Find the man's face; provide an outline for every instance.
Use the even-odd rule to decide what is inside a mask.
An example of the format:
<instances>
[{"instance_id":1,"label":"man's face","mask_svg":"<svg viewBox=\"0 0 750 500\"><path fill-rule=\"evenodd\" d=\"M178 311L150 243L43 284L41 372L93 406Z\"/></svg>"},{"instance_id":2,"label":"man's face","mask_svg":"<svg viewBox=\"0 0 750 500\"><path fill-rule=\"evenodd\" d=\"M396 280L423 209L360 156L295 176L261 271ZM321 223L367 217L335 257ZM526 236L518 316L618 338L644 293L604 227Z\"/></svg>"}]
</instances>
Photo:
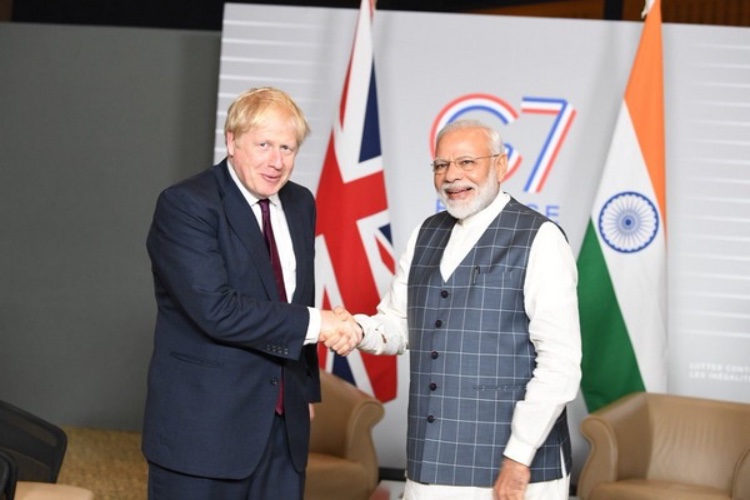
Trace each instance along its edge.
<instances>
[{"instance_id":1,"label":"man's face","mask_svg":"<svg viewBox=\"0 0 750 500\"><path fill-rule=\"evenodd\" d=\"M484 209L494 200L500 189L500 183L507 169L507 159L505 155L493 157L487 133L483 129L475 128L455 129L445 134L437 145L435 159L437 163L447 163L447 167L435 171L434 178L435 188L450 214L459 219L464 219Z\"/></svg>"},{"instance_id":2,"label":"man's face","mask_svg":"<svg viewBox=\"0 0 750 500\"><path fill-rule=\"evenodd\" d=\"M253 194L259 198L267 198L279 192L289 179L293 170L298 146L295 126L291 114L281 109L270 109L262 126L238 136L231 132L227 132L227 149L231 164L243 185Z\"/></svg>"}]
</instances>

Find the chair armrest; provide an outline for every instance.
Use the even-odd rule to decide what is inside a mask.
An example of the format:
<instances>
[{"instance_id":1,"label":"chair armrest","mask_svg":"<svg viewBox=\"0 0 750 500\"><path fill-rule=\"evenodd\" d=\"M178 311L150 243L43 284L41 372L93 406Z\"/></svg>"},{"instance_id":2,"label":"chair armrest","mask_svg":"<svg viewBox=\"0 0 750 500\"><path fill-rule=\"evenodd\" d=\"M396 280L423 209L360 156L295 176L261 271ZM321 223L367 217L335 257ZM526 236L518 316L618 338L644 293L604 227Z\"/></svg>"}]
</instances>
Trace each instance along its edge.
<instances>
[{"instance_id":1,"label":"chair armrest","mask_svg":"<svg viewBox=\"0 0 750 500\"><path fill-rule=\"evenodd\" d=\"M15 493L18 473L17 466L13 457L4 451L0 450L0 497L10 500L15 499Z\"/></svg>"},{"instance_id":2,"label":"chair armrest","mask_svg":"<svg viewBox=\"0 0 750 500\"><path fill-rule=\"evenodd\" d=\"M737 500L750 499L750 447L747 447L743 452L735 467L732 482L732 500Z\"/></svg>"},{"instance_id":3,"label":"chair armrest","mask_svg":"<svg viewBox=\"0 0 750 500\"><path fill-rule=\"evenodd\" d=\"M372 437L372 428L384 417L384 407L378 400L345 381L325 371L321 371L322 402L316 405L311 432L310 451L335 456L360 463L364 466L372 491L378 483L378 464L375 446Z\"/></svg>"},{"instance_id":4,"label":"chair armrest","mask_svg":"<svg viewBox=\"0 0 750 500\"><path fill-rule=\"evenodd\" d=\"M603 482L612 482L617 479L618 457L618 452L616 436L614 430L607 420L592 414L584 418L580 426L582 434L589 441L591 448L577 482L577 496L583 500L587 500L596 485Z\"/></svg>"},{"instance_id":5,"label":"chair armrest","mask_svg":"<svg viewBox=\"0 0 750 500\"><path fill-rule=\"evenodd\" d=\"M584 500L588 498L596 485L602 482L610 482L629 477L646 477L651 451L651 426L648 403L648 394L640 392L622 398L592 413L583 419L580 427L582 433L591 445L591 450L579 478L578 485L578 495Z\"/></svg>"},{"instance_id":6,"label":"chair armrest","mask_svg":"<svg viewBox=\"0 0 750 500\"><path fill-rule=\"evenodd\" d=\"M374 453L375 448L372 436L372 428L384 417L384 409L382 403L374 399L359 403L352 415L348 423L345 457L358 461L371 460L377 464L377 459ZM367 450L372 450L372 454Z\"/></svg>"},{"instance_id":7,"label":"chair armrest","mask_svg":"<svg viewBox=\"0 0 750 500\"><path fill-rule=\"evenodd\" d=\"M16 500L94 500L95 497L92 491L84 488L56 483L49 483L25 481L17 481Z\"/></svg>"}]
</instances>

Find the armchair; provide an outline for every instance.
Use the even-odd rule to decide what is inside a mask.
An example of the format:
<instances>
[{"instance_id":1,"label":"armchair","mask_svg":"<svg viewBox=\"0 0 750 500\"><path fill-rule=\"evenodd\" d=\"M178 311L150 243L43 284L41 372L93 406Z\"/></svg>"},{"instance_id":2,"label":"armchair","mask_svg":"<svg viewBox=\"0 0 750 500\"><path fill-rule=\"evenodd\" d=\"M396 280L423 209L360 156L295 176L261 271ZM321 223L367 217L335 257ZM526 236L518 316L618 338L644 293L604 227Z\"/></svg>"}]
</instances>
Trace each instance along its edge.
<instances>
[{"instance_id":1,"label":"armchair","mask_svg":"<svg viewBox=\"0 0 750 500\"><path fill-rule=\"evenodd\" d=\"M89 490L72 486L56 484L57 479L67 447L67 436L61 428L39 417L5 402L0 400L0 458L3 468L9 471L4 490L0 492L0 496L4 495L6 500L91 500L95 497Z\"/></svg>"},{"instance_id":2,"label":"armchair","mask_svg":"<svg viewBox=\"0 0 750 500\"><path fill-rule=\"evenodd\" d=\"M376 399L336 376L322 370L320 374L322 395L322 402L315 406L315 417L312 423L309 456L306 479L305 500L367 500L378 485L379 469L376 452L372 436L372 429L384 416L384 406Z\"/></svg>"},{"instance_id":3,"label":"armchair","mask_svg":"<svg viewBox=\"0 0 750 500\"><path fill-rule=\"evenodd\" d=\"M585 417L581 424L581 431L591 445L591 450L579 477L577 493L581 500L667 500L750 500L750 404L737 403L673 395L640 392L629 395Z\"/></svg>"},{"instance_id":4,"label":"armchair","mask_svg":"<svg viewBox=\"0 0 750 500\"><path fill-rule=\"evenodd\" d=\"M11 456L0 450L0 500L13 500L15 493L16 476L17 472L15 463Z\"/></svg>"}]
</instances>

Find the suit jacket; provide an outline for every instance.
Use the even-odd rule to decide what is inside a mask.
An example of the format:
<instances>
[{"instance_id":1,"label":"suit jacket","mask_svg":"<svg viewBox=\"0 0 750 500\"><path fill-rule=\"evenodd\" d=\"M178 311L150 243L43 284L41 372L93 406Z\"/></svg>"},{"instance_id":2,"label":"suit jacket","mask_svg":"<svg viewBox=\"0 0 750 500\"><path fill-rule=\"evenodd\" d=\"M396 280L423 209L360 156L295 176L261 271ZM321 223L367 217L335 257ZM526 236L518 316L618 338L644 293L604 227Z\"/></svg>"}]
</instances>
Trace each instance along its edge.
<instances>
[{"instance_id":1,"label":"suit jacket","mask_svg":"<svg viewBox=\"0 0 750 500\"><path fill-rule=\"evenodd\" d=\"M306 467L310 426L308 403L321 400L316 345L303 346L314 296L314 250L315 206L312 194L306 188L289 181L279 193L291 234L296 260L296 288L291 303L279 302L272 266L256 218L229 173L226 159L210 169L166 189L159 197L147 242L153 272L158 309L153 354L149 369L142 447L145 457L158 465L187 474L216 478L239 479L249 476L256 468L271 431L281 376L284 380L285 418L294 466L300 472Z\"/></svg>"}]
</instances>

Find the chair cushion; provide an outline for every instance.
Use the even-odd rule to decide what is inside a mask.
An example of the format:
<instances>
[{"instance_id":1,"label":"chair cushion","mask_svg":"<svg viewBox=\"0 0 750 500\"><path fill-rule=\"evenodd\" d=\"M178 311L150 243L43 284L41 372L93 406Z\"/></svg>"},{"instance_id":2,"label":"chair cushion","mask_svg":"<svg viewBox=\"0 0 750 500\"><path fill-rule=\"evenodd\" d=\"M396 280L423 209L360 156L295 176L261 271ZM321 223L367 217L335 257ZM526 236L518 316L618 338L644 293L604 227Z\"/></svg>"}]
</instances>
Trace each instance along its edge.
<instances>
[{"instance_id":1,"label":"chair cushion","mask_svg":"<svg viewBox=\"0 0 750 500\"><path fill-rule=\"evenodd\" d=\"M664 481L632 479L613 482L600 483L593 490L589 500L663 500L668 499L691 500L731 500L727 493L711 487Z\"/></svg>"},{"instance_id":2,"label":"chair cushion","mask_svg":"<svg viewBox=\"0 0 750 500\"><path fill-rule=\"evenodd\" d=\"M305 500L358 500L367 499L369 495L369 487L367 475L362 464L329 455L312 452L309 455L306 477Z\"/></svg>"},{"instance_id":3,"label":"chair cushion","mask_svg":"<svg viewBox=\"0 0 750 500\"><path fill-rule=\"evenodd\" d=\"M35 482L23 481L19 481L16 485L15 500L92 500L95 498L93 493L86 489L73 486L59 484Z\"/></svg>"}]
</instances>

